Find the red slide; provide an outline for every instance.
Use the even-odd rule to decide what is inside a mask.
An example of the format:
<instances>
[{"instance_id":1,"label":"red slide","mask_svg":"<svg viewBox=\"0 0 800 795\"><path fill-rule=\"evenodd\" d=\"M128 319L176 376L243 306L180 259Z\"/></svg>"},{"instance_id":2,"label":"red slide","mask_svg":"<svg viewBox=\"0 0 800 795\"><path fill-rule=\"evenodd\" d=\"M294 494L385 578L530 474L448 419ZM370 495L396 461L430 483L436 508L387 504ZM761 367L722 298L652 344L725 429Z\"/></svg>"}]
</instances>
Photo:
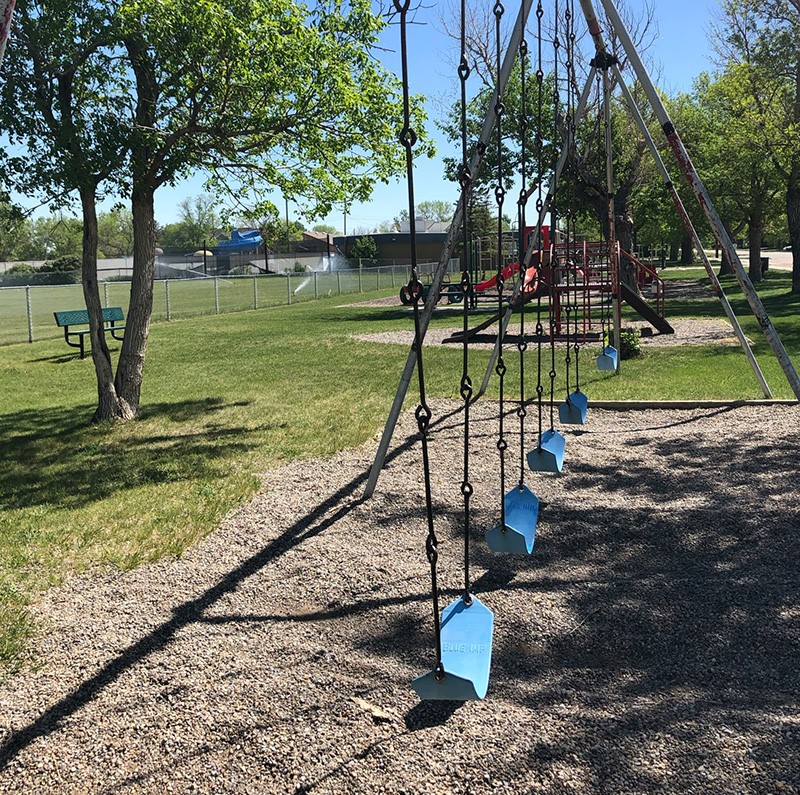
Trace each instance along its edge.
<instances>
[{"instance_id":1,"label":"red slide","mask_svg":"<svg viewBox=\"0 0 800 795\"><path fill-rule=\"evenodd\" d=\"M536 291L538 284L538 256L534 254L537 263L532 265L526 270L523 287L523 291L526 295ZM502 275L505 283L508 283L510 279L516 278L519 270L519 263L515 262L502 269ZM496 287L497 281L497 273L492 278L476 284L473 287L474 291L479 293Z\"/></svg>"}]
</instances>

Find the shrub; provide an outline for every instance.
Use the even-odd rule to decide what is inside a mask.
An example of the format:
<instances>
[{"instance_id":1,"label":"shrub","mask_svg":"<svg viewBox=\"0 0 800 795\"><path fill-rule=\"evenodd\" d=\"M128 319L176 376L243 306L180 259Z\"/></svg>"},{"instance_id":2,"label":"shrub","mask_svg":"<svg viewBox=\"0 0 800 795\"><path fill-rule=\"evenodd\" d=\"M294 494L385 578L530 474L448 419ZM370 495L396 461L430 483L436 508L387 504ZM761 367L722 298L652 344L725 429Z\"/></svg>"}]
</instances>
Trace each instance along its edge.
<instances>
[{"instance_id":1,"label":"shrub","mask_svg":"<svg viewBox=\"0 0 800 795\"><path fill-rule=\"evenodd\" d=\"M67 273L81 270L81 259L73 255L64 255L51 260L46 261L39 271L43 272Z\"/></svg>"},{"instance_id":2,"label":"shrub","mask_svg":"<svg viewBox=\"0 0 800 795\"><path fill-rule=\"evenodd\" d=\"M28 274L37 272L37 269L31 265L27 263L20 263L8 268L5 272L5 274Z\"/></svg>"},{"instance_id":3,"label":"shrub","mask_svg":"<svg viewBox=\"0 0 800 795\"><path fill-rule=\"evenodd\" d=\"M635 329L623 329L620 333L620 349L619 354L621 360L625 360L640 357L642 353L639 334Z\"/></svg>"}]
</instances>

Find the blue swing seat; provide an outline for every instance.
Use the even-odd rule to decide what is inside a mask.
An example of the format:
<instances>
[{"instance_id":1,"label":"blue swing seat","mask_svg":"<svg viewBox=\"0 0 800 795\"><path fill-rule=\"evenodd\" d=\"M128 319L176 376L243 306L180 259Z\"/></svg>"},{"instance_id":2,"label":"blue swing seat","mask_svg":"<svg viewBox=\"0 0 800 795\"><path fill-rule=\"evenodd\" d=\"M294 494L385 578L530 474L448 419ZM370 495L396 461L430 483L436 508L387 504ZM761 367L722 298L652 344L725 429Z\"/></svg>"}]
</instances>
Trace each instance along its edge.
<instances>
[{"instance_id":1,"label":"blue swing seat","mask_svg":"<svg viewBox=\"0 0 800 795\"><path fill-rule=\"evenodd\" d=\"M566 442L564 436L551 428L541 435L540 445L527 453L527 462L530 469L534 471L558 473L562 471Z\"/></svg>"},{"instance_id":2,"label":"blue swing seat","mask_svg":"<svg viewBox=\"0 0 800 795\"><path fill-rule=\"evenodd\" d=\"M498 553L523 554L532 554L538 517L538 499L532 491L525 485L515 487L504 496L505 526L499 524L487 532L486 537L487 544L492 551Z\"/></svg>"},{"instance_id":3,"label":"blue swing seat","mask_svg":"<svg viewBox=\"0 0 800 795\"><path fill-rule=\"evenodd\" d=\"M443 675L434 670L415 678L411 685L421 700L449 700L462 701L483 699L487 693L491 661L494 614L474 596L468 606L462 597L444 608L442 616L441 636Z\"/></svg>"},{"instance_id":4,"label":"blue swing seat","mask_svg":"<svg viewBox=\"0 0 800 795\"><path fill-rule=\"evenodd\" d=\"M618 352L616 348L612 346L605 346L596 360L597 362L598 369L602 371L616 371L618 366Z\"/></svg>"},{"instance_id":5,"label":"blue swing seat","mask_svg":"<svg viewBox=\"0 0 800 795\"><path fill-rule=\"evenodd\" d=\"M581 425L585 424L588 410L588 397L578 389L568 396L565 402L559 406L559 419L564 424L577 424Z\"/></svg>"}]
</instances>

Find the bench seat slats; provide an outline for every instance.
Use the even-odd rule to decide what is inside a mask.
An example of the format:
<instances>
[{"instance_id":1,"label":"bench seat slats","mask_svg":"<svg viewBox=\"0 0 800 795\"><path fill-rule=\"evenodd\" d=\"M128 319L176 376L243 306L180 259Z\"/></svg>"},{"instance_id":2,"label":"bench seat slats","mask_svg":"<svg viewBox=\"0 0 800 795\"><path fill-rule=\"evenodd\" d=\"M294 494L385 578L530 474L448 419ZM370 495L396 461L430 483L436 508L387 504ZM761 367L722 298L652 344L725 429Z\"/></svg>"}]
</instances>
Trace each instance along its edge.
<instances>
[{"instance_id":1,"label":"bench seat slats","mask_svg":"<svg viewBox=\"0 0 800 795\"><path fill-rule=\"evenodd\" d=\"M64 328L64 335L67 345L80 349L80 359L85 358L85 351L84 338L90 333L90 329L70 329L71 326L81 325L88 326L89 322L87 309L72 310L56 311L54 315L57 326ZM116 323L124 320L124 314L121 307L103 307L102 311L103 327L104 332L110 332L115 339L122 340L123 336L116 336L125 329L125 325L116 325ZM69 341L77 337L78 343Z\"/></svg>"}]
</instances>

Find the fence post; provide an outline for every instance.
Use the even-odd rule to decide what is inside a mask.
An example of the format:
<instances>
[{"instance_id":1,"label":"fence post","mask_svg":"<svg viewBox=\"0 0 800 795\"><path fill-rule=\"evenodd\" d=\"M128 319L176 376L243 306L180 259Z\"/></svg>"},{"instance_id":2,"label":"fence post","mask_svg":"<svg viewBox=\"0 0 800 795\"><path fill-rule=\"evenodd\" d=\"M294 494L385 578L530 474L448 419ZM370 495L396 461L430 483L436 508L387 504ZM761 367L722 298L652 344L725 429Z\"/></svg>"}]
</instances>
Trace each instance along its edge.
<instances>
[{"instance_id":1,"label":"fence post","mask_svg":"<svg viewBox=\"0 0 800 795\"><path fill-rule=\"evenodd\" d=\"M313 273L314 291L314 298L318 300L318 282L317 280L318 274L315 270Z\"/></svg>"},{"instance_id":2,"label":"fence post","mask_svg":"<svg viewBox=\"0 0 800 795\"><path fill-rule=\"evenodd\" d=\"M391 267L391 287L395 289L395 269L394 260L393 263Z\"/></svg>"},{"instance_id":3,"label":"fence post","mask_svg":"<svg viewBox=\"0 0 800 795\"><path fill-rule=\"evenodd\" d=\"M253 295L254 309L258 309L258 297L257 276L253 274Z\"/></svg>"},{"instance_id":4,"label":"fence post","mask_svg":"<svg viewBox=\"0 0 800 795\"><path fill-rule=\"evenodd\" d=\"M34 341L33 334L33 324L31 300L30 289L30 285L25 287L28 330L28 340L30 344Z\"/></svg>"},{"instance_id":5,"label":"fence post","mask_svg":"<svg viewBox=\"0 0 800 795\"><path fill-rule=\"evenodd\" d=\"M376 289L380 290L380 268L376 268Z\"/></svg>"},{"instance_id":6,"label":"fence post","mask_svg":"<svg viewBox=\"0 0 800 795\"><path fill-rule=\"evenodd\" d=\"M214 276L214 282L215 314L219 314L219 277Z\"/></svg>"},{"instance_id":7,"label":"fence post","mask_svg":"<svg viewBox=\"0 0 800 795\"><path fill-rule=\"evenodd\" d=\"M167 321L171 321L171 306L170 301L169 280L165 278L165 291L166 313L166 317Z\"/></svg>"},{"instance_id":8,"label":"fence post","mask_svg":"<svg viewBox=\"0 0 800 795\"><path fill-rule=\"evenodd\" d=\"M362 271L361 262L359 259L358 278L358 291L359 293L363 292L362 287Z\"/></svg>"},{"instance_id":9,"label":"fence post","mask_svg":"<svg viewBox=\"0 0 800 795\"><path fill-rule=\"evenodd\" d=\"M291 274L288 272L286 276L287 280L287 305L291 305Z\"/></svg>"},{"instance_id":10,"label":"fence post","mask_svg":"<svg viewBox=\"0 0 800 795\"><path fill-rule=\"evenodd\" d=\"M105 307L108 307L109 300L108 299L108 283L104 281L103 283L104 299L104 303Z\"/></svg>"},{"instance_id":11,"label":"fence post","mask_svg":"<svg viewBox=\"0 0 800 795\"><path fill-rule=\"evenodd\" d=\"M337 278L337 295L341 295L341 279L340 277L341 273L338 269L336 272Z\"/></svg>"}]
</instances>

